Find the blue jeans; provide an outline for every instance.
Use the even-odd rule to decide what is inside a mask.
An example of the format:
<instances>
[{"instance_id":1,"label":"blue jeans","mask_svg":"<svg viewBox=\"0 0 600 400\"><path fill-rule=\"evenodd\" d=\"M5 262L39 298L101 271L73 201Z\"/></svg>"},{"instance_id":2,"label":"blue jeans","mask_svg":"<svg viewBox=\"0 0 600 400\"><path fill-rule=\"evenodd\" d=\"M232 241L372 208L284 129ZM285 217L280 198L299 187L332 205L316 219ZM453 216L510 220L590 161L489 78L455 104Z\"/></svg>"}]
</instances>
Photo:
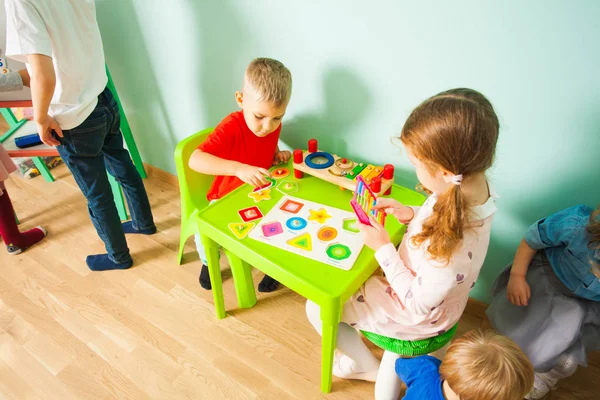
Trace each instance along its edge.
<instances>
[{"instance_id":1,"label":"blue jeans","mask_svg":"<svg viewBox=\"0 0 600 400\"><path fill-rule=\"evenodd\" d=\"M119 108L110 90L106 88L98 97L98 104L88 118L78 127L63 131L64 138L58 138L62 143L57 148L63 160L69 168L88 203L89 214L99 236L103 240L110 260L118 264L132 261L108 179L107 171L113 176L123 189L132 218L133 227L142 230L155 228L148 198L141 178L134 165L127 150L123 146L123 138L120 128Z\"/></svg>"}]
</instances>

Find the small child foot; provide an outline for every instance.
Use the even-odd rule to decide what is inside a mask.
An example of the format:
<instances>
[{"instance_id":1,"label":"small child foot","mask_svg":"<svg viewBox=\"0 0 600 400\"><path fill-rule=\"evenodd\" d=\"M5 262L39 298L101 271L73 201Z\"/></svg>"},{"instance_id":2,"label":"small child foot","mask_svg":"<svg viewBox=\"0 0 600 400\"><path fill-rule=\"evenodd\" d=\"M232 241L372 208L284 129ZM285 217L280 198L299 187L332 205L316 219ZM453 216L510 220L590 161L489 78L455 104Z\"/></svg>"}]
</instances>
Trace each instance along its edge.
<instances>
[{"instance_id":1,"label":"small child foot","mask_svg":"<svg viewBox=\"0 0 600 400\"><path fill-rule=\"evenodd\" d=\"M369 371L360 371L355 361L343 354L336 351L334 354L333 368L332 373L339 378L348 379L365 380L363 381L375 382L377 378L378 368L375 368Z\"/></svg>"},{"instance_id":2,"label":"small child foot","mask_svg":"<svg viewBox=\"0 0 600 400\"><path fill-rule=\"evenodd\" d=\"M258 287L258 291L261 292L266 293L276 291L279 286L279 282L267 275L265 275L262 280L259 284Z\"/></svg>"},{"instance_id":3,"label":"small child foot","mask_svg":"<svg viewBox=\"0 0 600 400\"><path fill-rule=\"evenodd\" d=\"M199 278L199 282L202 288L206 290L210 290L212 289L211 284L209 272L207 266L203 264L202 267Z\"/></svg>"},{"instance_id":4,"label":"small child foot","mask_svg":"<svg viewBox=\"0 0 600 400\"><path fill-rule=\"evenodd\" d=\"M120 270L121 270L130 268L133 264L133 260L131 258L128 262L122 263L116 263L109 259L108 254L100 254L98 255L91 255L86 258L86 263L92 271Z\"/></svg>"},{"instance_id":5,"label":"small child foot","mask_svg":"<svg viewBox=\"0 0 600 400\"><path fill-rule=\"evenodd\" d=\"M7 250L10 255L17 255L21 253L30 247L36 244L42 240L48 235L46 229L41 226L38 226L20 234L21 242L19 246L12 244L7 245Z\"/></svg>"},{"instance_id":6,"label":"small child foot","mask_svg":"<svg viewBox=\"0 0 600 400\"><path fill-rule=\"evenodd\" d=\"M127 221L123 223L122 224L123 230L125 234L138 234L151 235L155 233L156 233L157 229L154 225L152 228L142 230L134 228L133 225L132 221Z\"/></svg>"}]
</instances>

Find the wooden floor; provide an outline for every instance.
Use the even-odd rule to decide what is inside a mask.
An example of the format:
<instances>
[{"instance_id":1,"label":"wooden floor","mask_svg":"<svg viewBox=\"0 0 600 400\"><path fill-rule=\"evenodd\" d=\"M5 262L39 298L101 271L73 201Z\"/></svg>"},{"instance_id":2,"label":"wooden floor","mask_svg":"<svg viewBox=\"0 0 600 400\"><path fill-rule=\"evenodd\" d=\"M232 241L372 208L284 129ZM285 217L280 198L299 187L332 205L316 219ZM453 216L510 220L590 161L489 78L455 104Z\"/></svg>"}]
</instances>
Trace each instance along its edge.
<instances>
[{"instance_id":1,"label":"wooden floor","mask_svg":"<svg viewBox=\"0 0 600 400\"><path fill-rule=\"evenodd\" d=\"M220 322L215 318L211 294L201 289L197 281L200 265L191 239L186 250L185 264L175 265L180 219L178 190L155 175L145 181L159 231L155 236L128 236L135 264L131 270L91 273L84 263L85 255L105 252L87 216L86 204L67 169L62 166L53 171L58 181L48 184L40 177L26 181L15 175L6 183L24 229L43 223L49 230L49 238L19 256L9 256L0 248L0 397L4 399L248 399L322 399L353 400L373 398L373 383L334 379L333 393L326 395L320 394L320 338L309 325L304 314L304 299L285 288L260 298L254 309L238 311L230 273L224 265L224 286L228 317ZM575 376L562 383L551 399L599 399L600 357L595 354L590 368L579 370ZM465 313L458 328L463 332L483 325L480 317ZM261 277L256 272L255 283Z\"/></svg>"}]
</instances>

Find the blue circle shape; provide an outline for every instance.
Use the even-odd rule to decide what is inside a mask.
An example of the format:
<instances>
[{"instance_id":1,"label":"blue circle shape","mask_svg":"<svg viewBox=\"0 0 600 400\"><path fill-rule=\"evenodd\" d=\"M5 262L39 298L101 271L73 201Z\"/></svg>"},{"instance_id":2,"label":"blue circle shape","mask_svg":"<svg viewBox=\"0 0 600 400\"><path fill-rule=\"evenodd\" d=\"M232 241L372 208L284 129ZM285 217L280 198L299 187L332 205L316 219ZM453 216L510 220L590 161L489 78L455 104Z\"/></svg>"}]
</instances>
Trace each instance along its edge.
<instances>
[{"instance_id":1,"label":"blue circle shape","mask_svg":"<svg viewBox=\"0 0 600 400\"><path fill-rule=\"evenodd\" d=\"M334 163L334 158L330 153L324 152L316 152L308 155L305 159L305 164L309 167L315 169L323 169L331 167ZM315 163L311 160L318 157L325 158L327 162L320 164Z\"/></svg>"},{"instance_id":2,"label":"blue circle shape","mask_svg":"<svg viewBox=\"0 0 600 400\"><path fill-rule=\"evenodd\" d=\"M297 217L293 217L289 219L288 219L286 223L286 225L289 229L294 230L300 230L304 229L307 225L307 221L303 218Z\"/></svg>"}]
</instances>

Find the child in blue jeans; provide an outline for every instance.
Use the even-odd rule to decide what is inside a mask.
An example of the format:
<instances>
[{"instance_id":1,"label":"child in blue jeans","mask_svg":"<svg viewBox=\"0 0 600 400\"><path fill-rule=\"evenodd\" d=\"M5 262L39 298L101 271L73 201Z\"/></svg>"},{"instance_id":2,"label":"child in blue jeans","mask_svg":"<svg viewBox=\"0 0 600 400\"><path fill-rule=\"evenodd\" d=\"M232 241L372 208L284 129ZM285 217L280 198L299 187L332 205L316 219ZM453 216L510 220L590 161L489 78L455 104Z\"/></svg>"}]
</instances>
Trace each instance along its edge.
<instances>
[{"instance_id":1,"label":"child in blue jeans","mask_svg":"<svg viewBox=\"0 0 600 400\"><path fill-rule=\"evenodd\" d=\"M140 176L123 144L118 106L107 86L104 53L93 0L54 0L50 2L42 0L5 0L7 19L7 57L26 63L29 71L34 117L41 140L49 146L55 146L87 200L89 214L99 236L103 240L107 253L87 256L86 263L90 269L95 271L130 268L133 263L125 237L125 233L154 234L156 230L147 194ZM132 221L121 224L107 175L107 170L119 182L125 193Z\"/></svg>"},{"instance_id":2,"label":"child in blue jeans","mask_svg":"<svg viewBox=\"0 0 600 400\"><path fill-rule=\"evenodd\" d=\"M600 275L598 268L600 261L600 208L594 210L584 204L566 209L536 222L530 226L516 253L513 263L497 277L493 289L494 298L486 313L495 329L518 343L533 363L536 372L533 390L528 395L527 399L539 399L554 388L559 379L572 375L578 366L587 364L587 353L600 349Z\"/></svg>"},{"instance_id":3,"label":"child in blue jeans","mask_svg":"<svg viewBox=\"0 0 600 400\"><path fill-rule=\"evenodd\" d=\"M424 356L413 358L399 358L396 362L396 372L407 387L403 400L520 400L531 389L533 382L533 366L518 346L508 338L490 331L483 333L479 331L470 331L453 342L442 361L430 356Z\"/></svg>"}]
</instances>

